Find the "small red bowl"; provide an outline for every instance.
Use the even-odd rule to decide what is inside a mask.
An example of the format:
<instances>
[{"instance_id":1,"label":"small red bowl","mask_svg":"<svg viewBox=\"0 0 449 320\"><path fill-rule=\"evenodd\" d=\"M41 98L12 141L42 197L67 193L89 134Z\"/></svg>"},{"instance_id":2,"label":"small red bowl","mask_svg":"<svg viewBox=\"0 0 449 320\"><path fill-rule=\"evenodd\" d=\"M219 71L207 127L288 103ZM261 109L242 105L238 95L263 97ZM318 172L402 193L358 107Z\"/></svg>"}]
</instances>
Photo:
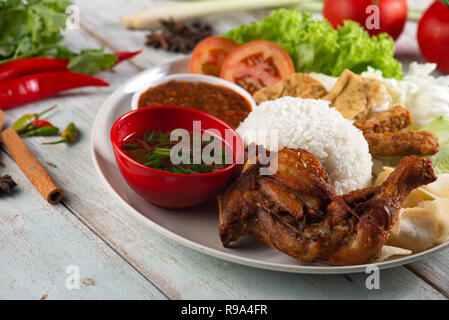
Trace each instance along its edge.
<instances>
[{"instance_id":1,"label":"small red bowl","mask_svg":"<svg viewBox=\"0 0 449 320\"><path fill-rule=\"evenodd\" d=\"M118 166L123 176L131 188L150 203L165 208L181 208L190 207L201 203L213 197L222 189L238 168L236 159L240 159L243 152L242 148L233 146L242 146L242 140L234 129L221 120L204 112L184 107L166 106L151 106L131 111L120 117L113 125L110 133L110 137ZM224 138L225 130L229 130L235 142L232 147L233 157L233 163L222 170L203 174L179 174L157 170L138 163L123 152L121 148L124 140L135 132L144 132L148 130L156 130L165 132L180 128L192 131L193 121L200 121L202 130L217 129Z\"/></svg>"}]
</instances>

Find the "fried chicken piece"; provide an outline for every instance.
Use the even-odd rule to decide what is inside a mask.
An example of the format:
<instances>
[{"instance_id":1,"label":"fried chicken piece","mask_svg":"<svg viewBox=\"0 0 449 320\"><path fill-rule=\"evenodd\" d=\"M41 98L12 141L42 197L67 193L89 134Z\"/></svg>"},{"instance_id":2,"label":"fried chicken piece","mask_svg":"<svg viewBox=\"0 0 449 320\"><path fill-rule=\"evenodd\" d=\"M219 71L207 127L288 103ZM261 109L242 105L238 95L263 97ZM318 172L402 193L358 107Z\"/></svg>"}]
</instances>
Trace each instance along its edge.
<instances>
[{"instance_id":1,"label":"fried chicken piece","mask_svg":"<svg viewBox=\"0 0 449 320\"><path fill-rule=\"evenodd\" d=\"M409 110L401 106L397 106L385 111L377 114L365 120L361 120L354 123L355 126L361 130L364 134L371 133L394 132L399 131L410 126L412 123L412 119Z\"/></svg>"},{"instance_id":2,"label":"fried chicken piece","mask_svg":"<svg viewBox=\"0 0 449 320\"><path fill-rule=\"evenodd\" d=\"M326 95L327 91L321 83L313 77L307 74L297 73L286 78L275 85L270 87L263 88L254 93L253 98L259 104L264 101L277 99L284 96L288 96L302 98L319 99Z\"/></svg>"},{"instance_id":3,"label":"fried chicken piece","mask_svg":"<svg viewBox=\"0 0 449 320\"><path fill-rule=\"evenodd\" d=\"M289 255L301 261L316 261L336 265L352 265L365 263L380 254L382 247L387 239L396 220L402 202L413 189L437 180L430 160L413 156L402 159L397 168L381 186L358 190L343 196L337 196L329 184L326 171L312 154L300 149L284 149L279 152L278 161L278 172L272 176L259 176L260 164L249 166L236 181L218 198L219 208L219 232L222 243L226 247L243 235L248 234Z\"/></svg>"},{"instance_id":4,"label":"fried chicken piece","mask_svg":"<svg viewBox=\"0 0 449 320\"><path fill-rule=\"evenodd\" d=\"M333 88L323 99L331 102L331 106L335 108L346 118L351 120L355 119L360 120L364 119L373 106L378 95L381 89L381 83L378 79L370 78L365 78L355 74L348 70L345 70L341 75Z\"/></svg>"},{"instance_id":5,"label":"fried chicken piece","mask_svg":"<svg viewBox=\"0 0 449 320\"><path fill-rule=\"evenodd\" d=\"M438 138L430 131L408 131L404 132L395 132L373 133L369 133L364 135L369 145L370 151L373 157L382 156L395 156L418 155L432 155L438 152L439 145Z\"/></svg>"}]
</instances>

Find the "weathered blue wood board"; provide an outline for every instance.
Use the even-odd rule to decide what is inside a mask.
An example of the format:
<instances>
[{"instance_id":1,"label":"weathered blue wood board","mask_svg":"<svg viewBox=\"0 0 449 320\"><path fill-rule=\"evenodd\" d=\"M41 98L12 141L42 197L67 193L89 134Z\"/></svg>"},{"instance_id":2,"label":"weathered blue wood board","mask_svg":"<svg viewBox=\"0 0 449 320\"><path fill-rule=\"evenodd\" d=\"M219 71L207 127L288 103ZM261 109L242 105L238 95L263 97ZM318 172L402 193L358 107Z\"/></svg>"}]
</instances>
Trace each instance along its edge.
<instances>
[{"instance_id":1,"label":"weathered blue wood board","mask_svg":"<svg viewBox=\"0 0 449 320\"><path fill-rule=\"evenodd\" d=\"M19 183L18 193L13 198L0 198L0 298L92 299L96 298L195 299L339 299L347 298L366 299L445 299L449 297L448 278L449 250L444 251L422 262L381 272L381 290L368 290L365 286L366 275L299 275L255 269L219 260L194 251L161 236L124 210L108 191L96 173L91 158L90 136L93 119L106 97L125 80L144 69L177 56L146 47L143 53L130 63L122 63L112 72L102 72L99 76L112 84L107 88L78 90L6 112L7 125L22 114L41 110L53 104L59 104L58 110L49 115L49 119L61 128L72 120L78 125L82 134L79 142L72 146L60 145L41 147L42 138L27 139L26 143L37 157L44 163L67 194L60 206L47 205L4 152L0 152L0 160L8 166L0 172L9 172ZM130 13L152 4L137 0L92 1L75 0L81 11L83 29L68 32L67 43L73 48L105 47L110 50L132 50L142 48L145 40L145 32L123 30L119 22L119 13ZM252 14L244 13L215 18L217 29L223 30L255 18ZM66 274L64 269L69 265L80 266L82 283L79 290L65 289Z\"/></svg>"}]
</instances>

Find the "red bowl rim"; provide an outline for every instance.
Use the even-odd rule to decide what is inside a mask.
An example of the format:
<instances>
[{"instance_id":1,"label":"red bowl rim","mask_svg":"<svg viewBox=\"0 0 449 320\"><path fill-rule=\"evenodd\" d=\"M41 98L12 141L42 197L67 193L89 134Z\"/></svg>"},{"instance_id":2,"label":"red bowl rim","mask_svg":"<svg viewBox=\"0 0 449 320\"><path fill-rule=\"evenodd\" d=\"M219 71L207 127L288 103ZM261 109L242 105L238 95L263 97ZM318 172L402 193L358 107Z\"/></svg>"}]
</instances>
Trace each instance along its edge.
<instances>
[{"instance_id":1,"label":"red bowl rim","mask_svg":"<svg viewBox=\"0 0 449 320\"><path fill-rule=\"evenodd\" d=\"M231 170L237 165L236 161L242 156L241 152L238 149L235 153L235 156L232 164L227 167L220 170L208 173L194 174L181 174L164 171L155 169L144 165L136 161L130 157L119 148L116 141L111 137L113 137L113 133L119 122L124 121L122 120L132 114L143 112L144 110L155 109L159 109L168 108L177 110L182 109L182 110L194 113L205 116L219 123L228 129L231 129L241 144L243 143L241 138L235 129L222 120L203 111L198 110L186 107L165 105L160 106L150 106L144 107L129 111L118 118L114 123L110 131L110 140L114 148L120 155L125 157L129 161L135 165L145 170L148 170L155 173L164 174L171 176L182 177L186 178L205 177L209 177L219 175Z\"/></svg>"}]
</instances>

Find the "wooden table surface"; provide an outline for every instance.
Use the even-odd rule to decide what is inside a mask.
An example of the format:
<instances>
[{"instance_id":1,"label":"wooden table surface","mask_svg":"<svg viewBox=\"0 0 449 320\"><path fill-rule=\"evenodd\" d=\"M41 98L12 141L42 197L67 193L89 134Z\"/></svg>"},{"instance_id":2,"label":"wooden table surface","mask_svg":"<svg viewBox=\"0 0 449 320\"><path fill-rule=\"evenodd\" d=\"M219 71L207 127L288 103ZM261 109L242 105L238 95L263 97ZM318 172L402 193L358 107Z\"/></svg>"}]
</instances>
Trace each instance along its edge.
<instances>
[{"instance_id":1,"label":"wooden table surface","mask_svg":"<svg viewBox=\"0 0 449 320\"><path fill-rule=\"evenodd\" d=\"M73 49L104 47L109 51L131 50L144 48L144 53L129 62L122 63L112 72L104 72L99 76L111 83L111 87L78 90L5 112L5 125L9 125L22 114L41 110L56 103L60 106L49 119L61 128L71 120L78 124L82 134L79 142L69 147L63 144L43 147L41 138L26 139L26 144L46 167L65 191L65 197L59 205L53 206L46 203L4 150L0 149L0 158L5 167L0 169L0 174L11 174L19 185L13 197L0 197L0 298L5 299L347 299L449 299L449 250L445 250L423 261L401 267L380 271L380 290L368 290L365 285L367 274L333 275L315 275L293 274L256 269L223 261L192 250L162 236L129 215L109 193L96 173L92 162L90 140L93 119L108 95L127 79L145 69L177 56L162 51L144 47L146 32L124 30L118 21L121 13L131 13L147 6L158 5L158 1L122 0L75 0L81 11L81 29L66 32L66 42ZM252 12L210 17L218 33L261 16L266 12ZM398 41L398 54L403 60L420 60L414 35L416 25L408 24L406 34ZM71 266L79 267L80 289L69 289L66 285Z\"/></svg>"}]
</instances>

